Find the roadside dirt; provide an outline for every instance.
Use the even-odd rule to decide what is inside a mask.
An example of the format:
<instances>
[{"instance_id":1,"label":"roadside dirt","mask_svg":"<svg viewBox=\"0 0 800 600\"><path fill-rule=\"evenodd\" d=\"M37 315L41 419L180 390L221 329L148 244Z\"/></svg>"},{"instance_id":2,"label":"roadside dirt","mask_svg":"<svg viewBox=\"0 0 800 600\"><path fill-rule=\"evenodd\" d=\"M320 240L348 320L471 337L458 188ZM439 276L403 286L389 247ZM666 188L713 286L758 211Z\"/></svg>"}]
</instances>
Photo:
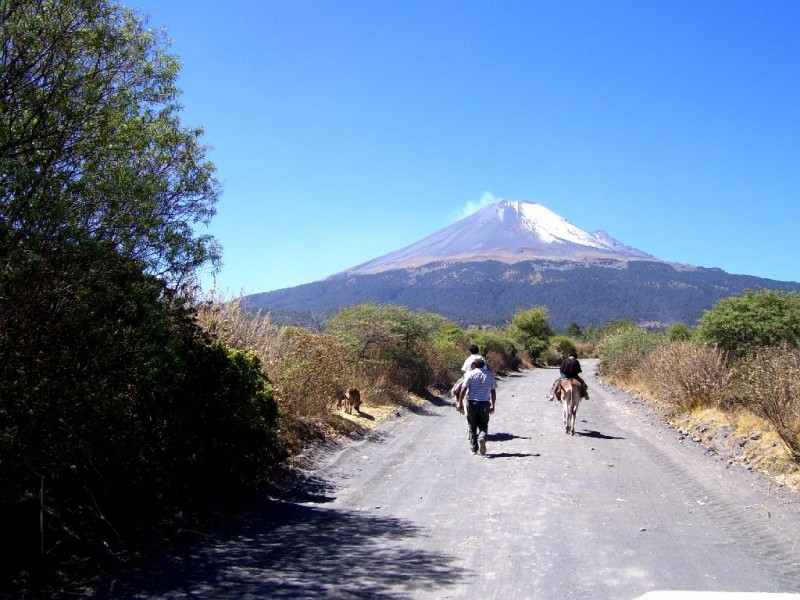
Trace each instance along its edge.
<instances>
[{"instance_id":1,"label":"roadside dirt","mask_svg":"<svg viewBox=\"0 0 800 600\"><path fill-rule=\"evenodd\" d=\"M750 413L742 412L733 416L714 409L702 409L668 419L670 423L693 441L701 445L732 465L738 465L749 470L757 471L771 478L776 486L785 486L796 492L800 489L800 466L793 461L786 445L766 421Z\"/></svg>"},{"instance_id":2,"label":"roadside dirt","mask_svg":"<svg viewBox=\"0 0 800 600\"><path fill-rule=\"evenodd\" d=\"M592 398L580 405L576 436L564 435L560 406L545 399L556 371L534 370L501 380L485 458L469 453L464 420L445 399L406 407L379 417L369 405L364 408L376 425L360 441L336 440L315 449L300 460L298 478L218 530L164 555L147 559L127 573L98 585L96 598L343 598L632 600L652 591L800 592L800 504L795 491L708 448L664 421L661 411L630 394L596 381L593 361L585 362Z\"/></svg>"}]
</instances>

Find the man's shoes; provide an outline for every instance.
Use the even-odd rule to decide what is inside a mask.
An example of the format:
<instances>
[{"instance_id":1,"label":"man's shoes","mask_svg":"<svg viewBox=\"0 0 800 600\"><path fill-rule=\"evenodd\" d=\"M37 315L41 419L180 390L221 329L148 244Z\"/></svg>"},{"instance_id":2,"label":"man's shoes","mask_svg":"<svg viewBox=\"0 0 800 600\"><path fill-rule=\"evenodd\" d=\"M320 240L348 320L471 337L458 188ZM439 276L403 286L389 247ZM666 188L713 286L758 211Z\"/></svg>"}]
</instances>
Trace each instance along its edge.
<instances>
[{"instance_id":1,"label":"man's shoes","mask_svg":"<svg viewBox=\"0 0 800 600\"><path fill-rule=\"evenodd\" d=\"M479 446L479 454L481 455L485 455L486 453L486 443L485 438L479 438L478 442Z\"/></svg>"}]
</instances>

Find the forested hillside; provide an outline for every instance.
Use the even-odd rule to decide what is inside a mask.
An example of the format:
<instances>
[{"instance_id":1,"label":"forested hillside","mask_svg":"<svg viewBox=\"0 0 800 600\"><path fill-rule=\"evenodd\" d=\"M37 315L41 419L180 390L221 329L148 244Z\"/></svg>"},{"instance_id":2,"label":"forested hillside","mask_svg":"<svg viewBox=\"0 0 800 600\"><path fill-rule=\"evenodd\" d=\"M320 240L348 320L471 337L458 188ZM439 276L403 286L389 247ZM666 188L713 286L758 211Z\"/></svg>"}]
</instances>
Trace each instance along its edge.
<instances>
[{"instance_id":1,"label":"forested hillside","mask_svg":"<svg viewBox=\"0 0 800 600\"><path fill-rule=\"evenodd\" d=\"M511 264L494 261L483 262L439 263L419 268L364 275L340 274L321 281L286 289L248 296L245 301L252 309L270 309L276 318L302 322L311 314L331 315L341 307L365 301L398 304L414 310L421 309L437 312L463 326L488 324L501 326L509 321L517 308L539 305L547 307L552 325L559 331L574 323L584 326L601 326L616 318L665 327L680 321L691 325L720 298L752 289L763 288L785 291L800 291L800 283L775 281L751 276L729 274L721 270L701 268L679 269L666 263L649 261L620 262L616 261L597 261L592 264L564 261L527 261Z\"/></svg>"}]
</instances>

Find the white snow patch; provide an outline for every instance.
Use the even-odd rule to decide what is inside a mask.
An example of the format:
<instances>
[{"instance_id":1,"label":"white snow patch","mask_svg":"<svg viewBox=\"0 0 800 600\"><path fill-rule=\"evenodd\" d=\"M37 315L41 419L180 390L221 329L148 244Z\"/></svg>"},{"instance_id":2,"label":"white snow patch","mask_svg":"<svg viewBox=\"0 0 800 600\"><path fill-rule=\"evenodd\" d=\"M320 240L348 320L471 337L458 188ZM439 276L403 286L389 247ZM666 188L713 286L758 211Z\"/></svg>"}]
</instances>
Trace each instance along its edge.
<instances>
[{"instance_id":1,"label":"white snow patch","mask_svg":"<svg viewBox=\"0 0 800 600\"><path fill-rule=\"evenodd\" d=\"M567 242L602 249L610 248L609 244L604 243L585 231L577 227L541 204L528 202L514 201L509 201L508 205L515 209L523 226L528 230L536 234L538 238L547 243L560 243Z\"/></svg>"}]
</instances>

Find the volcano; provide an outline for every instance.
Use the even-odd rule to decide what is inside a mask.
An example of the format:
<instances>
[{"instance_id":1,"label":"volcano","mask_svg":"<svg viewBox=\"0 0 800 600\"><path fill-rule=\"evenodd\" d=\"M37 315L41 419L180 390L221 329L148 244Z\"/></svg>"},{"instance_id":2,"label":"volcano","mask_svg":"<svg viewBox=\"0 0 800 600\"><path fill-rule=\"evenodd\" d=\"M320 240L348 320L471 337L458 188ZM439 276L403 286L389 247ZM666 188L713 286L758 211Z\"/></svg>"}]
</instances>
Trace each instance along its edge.
<instances>
[{"instance_id":1,"label":"volcano","mask_svg":"<svg viewBox=\"0 0 800 600\"><path fill-rule=\"evenodd\" d=\"M623 244L602 230L590 233L579 228L541 204L523 201L501 201L484 207L477 212L411 245L348 270L349 274L377 273L389 270L414 268L433 262L469 262L491 260L508 263L542 259L580 261L596 259L631 260L656 259L647 253Z\"/></svg>"},{"instance_id":2,"label":"volcano","mask_svg":"<svg viewBox=\"0 0 800 600\"><path fill-rule=\"evenodd\" d=\"M659 330L679 321L693 327L702 314L722 298L758 288L800 292L800 283L775 281L751 276L726 274L723 270L662 261L647 253L621 243L602 230L587 233L539 203L520 201L499 201L411 245L313 283L247 296L244 300L247 308L271 311L274 321L314 327L341 308L360 303L391 304L438 313L462 326L505 326L517 310L534 306L546 306L552 327L562 331L572 324L601 327L613 320L627 320Z\"/></svg>"}]
</instances>

